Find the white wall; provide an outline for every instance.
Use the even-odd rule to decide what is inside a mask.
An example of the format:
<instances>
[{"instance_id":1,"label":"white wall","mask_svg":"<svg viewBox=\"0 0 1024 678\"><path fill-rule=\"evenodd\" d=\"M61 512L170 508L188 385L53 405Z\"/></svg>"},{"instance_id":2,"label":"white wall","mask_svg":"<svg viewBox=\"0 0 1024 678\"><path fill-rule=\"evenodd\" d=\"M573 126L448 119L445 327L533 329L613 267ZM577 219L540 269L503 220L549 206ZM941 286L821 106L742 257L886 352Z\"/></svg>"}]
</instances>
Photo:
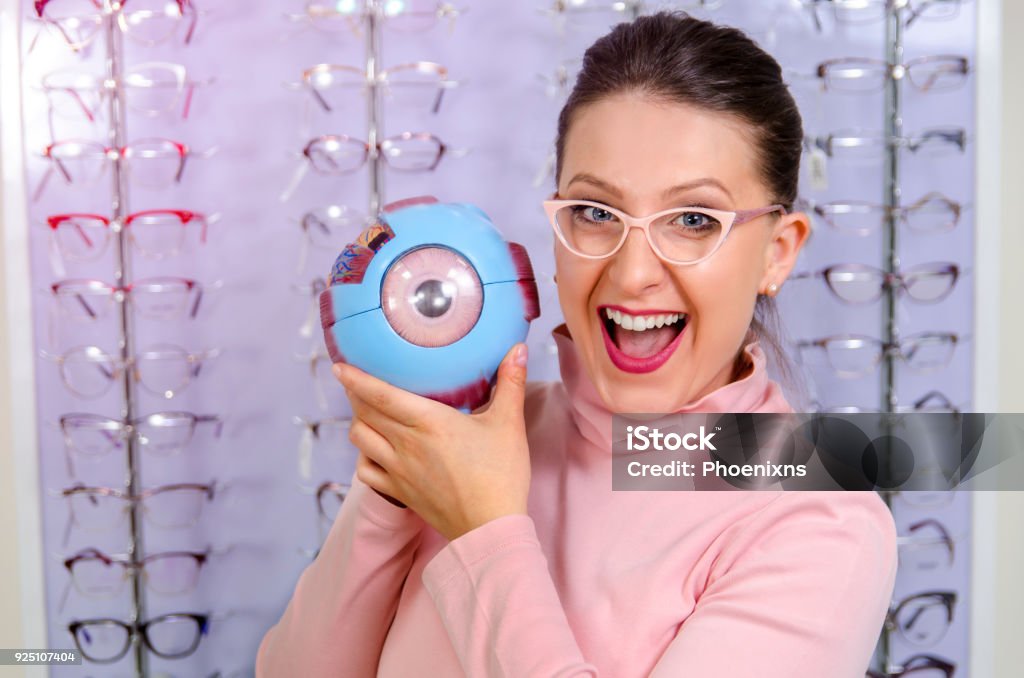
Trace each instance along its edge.
<instances>
[{"instance_id":1,"label":"white wall","mask_svg":"<svg viewBox=\"0 0 1024 678\"><path fill-rule=\"evenodd\" d=\"M17 3L0 2L0 179L0 355L0 612L0 648L44 648L45 642L41 579L41 546L38 505L38 479L35 462L35 408L32 390L34 364L29 315L30 295L28 281L27 232L23 227L26 217L24 206L25 189L19 159L21 152L20 93ZM45 675L45 669L40 667L21 671L21 675ZM0 671L4 675L16 675L19 669L7 668Z\"/></svg>"},{"instance_id":2,"label":"white wall","mask_svg":"<svg viewBox=\"0 0 1024 678\"><path fill-rule=\"evenodd\" d=\"M989 395L993 401L976 398L979 410L1024 413L1024 353L1019 347L1024 328L1021 300L1024 296L1024 230L1020 199L1024 178L1024 85L1024 43L1019 36L1024 23L1024 4L1018 0L977 0L980 14L979 59L989 59L998 64L999 72L980 73L982 79L991 75L1000 83L1001 101L989 99L983 82L979 104L978 222L998 225L998 229L979 228L978 257L975 267L981 284L985 275L991 278L989 285L978 284L978 328L999 327L989 341L979 332L978 396ZM1020 641L1021 613L1024 608L1024 524L1024 492L1000 492L976 497L977 512L974 532L977 545L974 618L972 648L977 656L970 675L976 678L1019 676L1024 662L1024 643ZM992 535L989 545L977 540L980 535ZM993 304L992 289L998 290L998 302Z\"/></svg>"}]
</instances>

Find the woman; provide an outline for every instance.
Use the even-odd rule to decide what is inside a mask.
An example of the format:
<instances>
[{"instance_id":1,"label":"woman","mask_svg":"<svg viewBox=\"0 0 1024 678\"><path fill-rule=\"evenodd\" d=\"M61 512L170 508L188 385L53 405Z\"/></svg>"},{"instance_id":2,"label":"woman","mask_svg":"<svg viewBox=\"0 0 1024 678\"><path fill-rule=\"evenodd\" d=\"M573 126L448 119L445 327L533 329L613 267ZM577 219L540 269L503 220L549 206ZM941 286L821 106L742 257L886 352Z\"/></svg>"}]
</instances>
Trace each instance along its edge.
<instances>
[{"instance_id":1,"label":"woman","mask_svg":"<svg viewBox=\"0 0 1024 678\"><path fill-rule=\"evenodd\" d=\"M688 678L861 678L883 622L895 574L895 532L889 512L874 493L684 492L612 492L611 487L611 413L689 411L792 412L778 385L768 379L762 341L772 342L763 322L810 231L806 215L788 212L796 197L802 131L799 115L775 61L738 31L665 12L620 25L587 50L581 74L558 122L556 194L546 205L556 231L557 285L566 324L555 330L563 382L526 385L526 346L515 346L501 365L493 397L484 411L468 415L389 386L345 364L335 367L354 407L350 438L360 451L355 484L316 561L305 571L280 622L263 638L257 662L258 676L684 676ZM647 220L633 218L683 207L688 209Z\"/></svg>"}]
</instances>

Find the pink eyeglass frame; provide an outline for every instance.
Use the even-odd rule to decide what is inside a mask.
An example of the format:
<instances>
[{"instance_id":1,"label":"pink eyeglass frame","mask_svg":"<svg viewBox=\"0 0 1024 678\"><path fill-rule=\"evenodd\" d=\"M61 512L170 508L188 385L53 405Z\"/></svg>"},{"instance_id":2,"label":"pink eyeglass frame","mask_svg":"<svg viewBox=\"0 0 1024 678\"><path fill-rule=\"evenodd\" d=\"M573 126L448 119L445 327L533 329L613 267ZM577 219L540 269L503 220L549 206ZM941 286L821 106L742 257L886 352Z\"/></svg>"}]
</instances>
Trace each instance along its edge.
<instances>
[{"instance_id":1,"label":"pink eyeglass frame","mask_svg":"<svg viewBox=\"0 0 1024 678\"><path fill-rule=\"evenodd\" d=\"M337 175L348 174L359 170L368 162L373 147L367 142L347 135L338 135L328 134L313 138L305 147L302 152L303 156L307 159L314 170L323 174ZM349 143L363 148L363 154L359 163L355 168L328 173L320 169L311 154L318 145L328 141L335 141L341 143ZM377 141L376 151L380 152L394 146L396 142L401 142L413 140L435 142L438 147L437 154L429 166L421 169L407 169L394 166L385 152L378 157L392 169L397 171L414 172L434 171L440 163L450 147L434 134L423 132L410 132L406 131Z\"/></svg>"},{"instance_id":2,"label":"pink eyeglass frame","mask_svg":"<svg viewBox=\"0 0 1024 678\"><path fill-rule=\"evenodd\" d=\"M148 138L138 140L119 148L105 146L98 142L75 140L64 140L51 143L43 150L43 156L52 161L68 183L72 183L71 176L64 167L59 157L54 157L53 150L64 145L75 144L101 149L107 160L119 160L126 159L130 150L145 143L154 142L167 143L174 147L178 154L179 164L174 179L174 183L180 183L185 167L186 161L191 149L185 144L168 139L156 138Z\"/></svg>"},{"instance_id":3,"label":"pink eyeglass frame","mask_svg":"<svg viewBox=\"0 0 1024 678\"><path fill-rule=\"evenodd\" d=\"M566 248L575 255L589 259L598 260L610 257L619 251L627 239L631 228L638 228L643 231L649 245L656 255L666 263L673 265L693 265L709 259L723 245L733 226L745 223L774 212L788 213L785 207L779 204L749 210L725 211L699 207L682 207L665 210L641 218L632 216L602 203L584 200L569 200L549 199L542 203L555 234ZM722 236L709 253L698 259L686 262L672 260L662 253L653 240L649 226L657 219L666 215L686 211L691 211L709 215L723 224ZM571 205L576 205L596 207L615 215L625 226L620 241L609 253L602 255L591 255L580 252L570 245L557 223L556 212L560 209Z\"/></svg>"},{"instance_id":4,"label":"pink eyeglass frame","mask_svg":"<svg viewBox=\"0 0 1024 678\"><path fill-rule=\"evenodd\" d=\"M137 280L133 283L121 286L113 285L100 280L92 279L67 279L59 281L51 285L51 293L58 298L66 288L76 286L89 286L91 292L98 292L106 295L113 299L119 294L123 294L127 301L135 289L161 283L168 284L176 283L184 286L188 296L196 291L195 299L188 312L188 318L195 318L199 310L203 295L202 286L194 280L185 278L168 276L159 276ZM73 295L79 297L79 302L83 307L86 314L92 319L99 317L86 300L79 295Z\"/></svg>"}]
</instances>

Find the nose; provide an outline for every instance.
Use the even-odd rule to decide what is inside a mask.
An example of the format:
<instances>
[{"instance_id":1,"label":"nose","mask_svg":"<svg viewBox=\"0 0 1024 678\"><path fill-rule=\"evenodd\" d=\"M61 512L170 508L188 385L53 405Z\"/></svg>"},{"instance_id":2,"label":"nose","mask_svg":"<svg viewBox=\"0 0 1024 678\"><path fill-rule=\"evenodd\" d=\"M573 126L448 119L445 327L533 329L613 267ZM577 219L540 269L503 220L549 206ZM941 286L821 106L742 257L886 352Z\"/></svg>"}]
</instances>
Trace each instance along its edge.
<instances>
[{"instance_id":1,"label":"nose","mask_svg":"<svg viewBox=\"0 0 1024 678\"><path fill-rule=\"evenodd\" d=\"M656 290L664 283L667 277L666 265L658 256L640 228L631 228L620 250L613 255L608 270L608 276L627 296L638 297Z\"/></svg>"}]
</instances>

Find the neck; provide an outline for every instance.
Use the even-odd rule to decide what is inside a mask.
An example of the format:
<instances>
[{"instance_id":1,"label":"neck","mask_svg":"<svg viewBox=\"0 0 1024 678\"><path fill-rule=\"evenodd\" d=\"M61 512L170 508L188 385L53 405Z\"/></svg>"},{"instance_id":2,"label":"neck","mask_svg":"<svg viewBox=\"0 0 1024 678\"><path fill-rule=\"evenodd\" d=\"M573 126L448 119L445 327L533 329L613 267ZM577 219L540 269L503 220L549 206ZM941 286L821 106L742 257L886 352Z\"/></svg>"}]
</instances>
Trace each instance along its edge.
<instances>
[{"instance_id":1,"label":"neck","mask_svg":"<svg viewBox=\"0 0 1024 678\"><path fill-rule=\"evenodd\" d=\"M765 355L756 339L745 344L737 360L733 379L728 383L683 406L677 412L793 412L792 408L786 401L778 385L768 378ZM569 400L572 416L581 433L592 442L611 453L611 418L613 413L603 401L587 374L586 369L565 326L561 325L552 332L558 347L560 367L564 386Z\"/></svg>"}]
</instances>

